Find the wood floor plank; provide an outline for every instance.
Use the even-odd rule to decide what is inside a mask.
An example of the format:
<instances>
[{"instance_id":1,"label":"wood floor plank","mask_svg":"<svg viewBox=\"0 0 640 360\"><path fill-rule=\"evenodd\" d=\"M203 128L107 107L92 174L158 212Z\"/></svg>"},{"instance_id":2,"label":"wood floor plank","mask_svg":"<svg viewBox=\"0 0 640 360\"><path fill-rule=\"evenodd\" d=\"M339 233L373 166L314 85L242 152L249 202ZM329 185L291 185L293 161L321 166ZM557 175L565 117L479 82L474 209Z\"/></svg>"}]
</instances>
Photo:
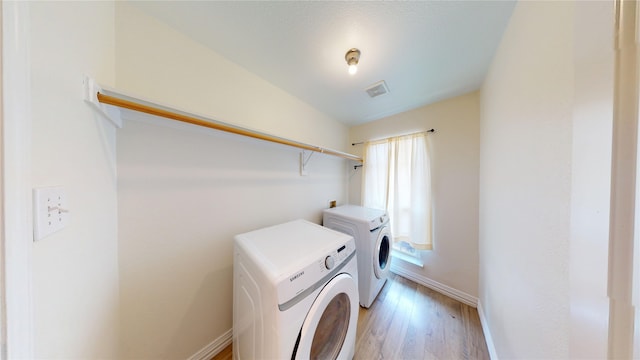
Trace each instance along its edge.
<instances>
[{"instance_id":1,"label":"wood floor plank","mask_svg":"<svg viewBox=\"0 0 640 360\"><path fill-rule=\"evenodd\" d=\"M488 349L486 345L486 341L483 332L482 327L477 309L473 308L469 306L465 306L464 309L465 326L466 344L468 351L469 359L488 359L489 357Z\"/></svg>"},{"instance_id":2,"label":"wood floor plank","mask_svg":"<svg viewBox=\"0 0 640 360\"><path fill-rule=\"evenodd\" d=\"M232 360L233 356L232 348L232 344L231 344L225 348L219 353L212 358L211 360Z\"/></svg>"},{"instance_id":3,"label":"wood floor plank","mask_svg":"<svg viewBox=\"0 0 640 360\"><path fill-rule=\"evenodd\" d=\"M403 343L396 340L398 338L405 338L409 324L411 319L411 315L414 309L417 284L403 278L396 278L396 281L403 284L402 293L399 294L395 313L389 328L388 333L381 349L381 352L384 358L397 359L399 358Z\"/></svg>"},{"instance_id":4,"label":"wood floor plank","mask_svg":"<svg viewBox=\"0 0 640 360\"><path fill-rule=\"evenodd\" d=\"M431 359L443 359L489 360L489 355L477 310L430 289L394 274L390 274L389 279L378 296L369 309L360 308L357 329L355 359L404 359L408 360ZM232 358L231 345L211 360L228 360Z\"/></svg>"},{"instance_id":5,"label":"wood floor plank","mask_svg":"<svg viewBox=\"0 0 640 360\"><path fill-rule=\"evenodd\" d=\"M383 358L382 349L384 342L389 335L388 332L391 323L397 310L398 304L401 298L400 295L405 289L406 285L401 282L391 282L384 287L388 287L387 291L381 299L376 299L369 309L360 312L360 314L365 313L366 321L362 322L363 327L361 330L359 339L364 341L356 341L356 359L364 359Z\"/></svg>"},{"instance_id":6,"label":"wood floor plank","mask_svg":"<svg viewBox=\"0 0 640 360\"><path fill-rule=\"evenodd\" d=\"M401 359L420 359L424 358L424 351L429 337L433 336L433 322L428 319L435 313L435 302L429 297L424 295L424 288L416 287L416 294L408 328L404 339L402 348ZM429 358L434 358L433 354L430 354Z\"/></svg>"}]
</instances>

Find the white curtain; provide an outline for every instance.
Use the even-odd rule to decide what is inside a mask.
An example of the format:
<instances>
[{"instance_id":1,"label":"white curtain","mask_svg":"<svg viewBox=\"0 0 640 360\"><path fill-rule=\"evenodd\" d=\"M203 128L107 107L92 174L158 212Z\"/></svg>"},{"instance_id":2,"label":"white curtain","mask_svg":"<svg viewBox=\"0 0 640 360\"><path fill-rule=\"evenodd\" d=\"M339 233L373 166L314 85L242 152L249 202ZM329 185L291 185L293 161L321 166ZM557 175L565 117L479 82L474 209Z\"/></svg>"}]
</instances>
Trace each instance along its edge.
<instances>
[{"instance_id":1,"label":"white curtain","mask_svg":"<svg viewBox=\"0 0 640 360\"><path fill-rule=\"evenodd\" d=\"M390 225L394 241L405 241L410 244L416 249L425 250L432 250L432 225L430 165L426 133L419 133L410 135L385 139L366 143L363 168L363 205L366 207L386 209L390 216Z\"/></svg>"}]
</instances>

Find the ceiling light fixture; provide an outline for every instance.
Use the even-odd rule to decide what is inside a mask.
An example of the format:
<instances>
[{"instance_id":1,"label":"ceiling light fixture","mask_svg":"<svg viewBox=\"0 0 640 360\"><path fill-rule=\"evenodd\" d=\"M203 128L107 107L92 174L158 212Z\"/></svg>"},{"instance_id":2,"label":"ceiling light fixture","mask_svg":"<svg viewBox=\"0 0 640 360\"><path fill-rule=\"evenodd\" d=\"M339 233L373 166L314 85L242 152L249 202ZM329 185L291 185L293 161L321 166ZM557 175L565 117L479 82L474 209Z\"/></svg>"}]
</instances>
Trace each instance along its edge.
<instances>
[{"instance_id":1,"label":"ceiling light fixture","mask_svg":"<svg viewBox=\"0 0 640 360\"><path fill-rule=\"evenodd\" d=\"M345 59L346 61L349 66L349 74L354 75L357 71L357 65L359 61L360 55L360 50L356 49L357 48L353 48L346 52Z\"/></svg>"}]
</instances>

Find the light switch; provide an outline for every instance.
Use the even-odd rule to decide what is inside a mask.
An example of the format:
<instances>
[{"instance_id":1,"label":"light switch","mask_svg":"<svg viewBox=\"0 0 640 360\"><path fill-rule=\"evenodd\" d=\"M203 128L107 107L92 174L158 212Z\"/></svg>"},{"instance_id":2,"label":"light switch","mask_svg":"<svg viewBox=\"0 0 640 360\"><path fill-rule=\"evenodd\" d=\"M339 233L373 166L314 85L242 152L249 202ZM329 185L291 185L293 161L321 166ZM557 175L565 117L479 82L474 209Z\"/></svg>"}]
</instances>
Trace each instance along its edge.
<instances>
[{"instance_id":1,"label":"light switch","mask_svg":"<svg viewBox=\"0 0 640 360\"><path fill-rule=\"evenodd\" d=\"M63 187L56 187L35 188L33 191L34 213L34 241L40 240L45 237L55 232L60 230L68 225L70 216L66 193Z\"/></svg>"}]
</instances>

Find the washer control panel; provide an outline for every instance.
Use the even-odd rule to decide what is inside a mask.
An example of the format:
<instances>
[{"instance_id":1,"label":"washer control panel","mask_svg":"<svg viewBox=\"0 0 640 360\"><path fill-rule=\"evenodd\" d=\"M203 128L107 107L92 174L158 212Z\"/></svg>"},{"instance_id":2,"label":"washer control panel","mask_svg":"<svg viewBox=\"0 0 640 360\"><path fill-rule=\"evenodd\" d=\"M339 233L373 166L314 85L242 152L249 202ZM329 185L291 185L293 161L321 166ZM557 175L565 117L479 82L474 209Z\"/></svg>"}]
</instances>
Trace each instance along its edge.
<instances>
[{"instance_id":1,"label":"washer control panel","mask_svg":"<svg viewBox=\"0 0 640 360\"><path fill-rule=\"evenodd\" d=\"M331 271L337 266L343 263L348 257L351 253L355 251L355 247L354 242L349 242L328 254L322 259L318 261L319 267L321 270L321 272Z\"/></svg>"},{"instance_id":2,"label":"washer control panel","mask_svg":"<svg viewBox=\"0 0 640 360\"><path fill-rule=\"evenodd\" d=\"M300 294L311 288L315 287L317 283L324 281L325 277L338 270L349 258L356 250L354 238L351 238L338 248L328 251L321 257L310 263L306 267L297 269L294 273L284 274L283 275L277 286L278 290L278 300L279 304L283 304Z\"/></svg>"},{"instance_id":3,"label":"washer control panel","mask_svg":"<svg viewBox=\"0 0 640 360\"><path fill-rule=\"evenodd\" d=\"M325 266L327 270L331 270L334 266L335 262L333 257L330 255L325 258Z\"/></svg>"}]
</instances>

